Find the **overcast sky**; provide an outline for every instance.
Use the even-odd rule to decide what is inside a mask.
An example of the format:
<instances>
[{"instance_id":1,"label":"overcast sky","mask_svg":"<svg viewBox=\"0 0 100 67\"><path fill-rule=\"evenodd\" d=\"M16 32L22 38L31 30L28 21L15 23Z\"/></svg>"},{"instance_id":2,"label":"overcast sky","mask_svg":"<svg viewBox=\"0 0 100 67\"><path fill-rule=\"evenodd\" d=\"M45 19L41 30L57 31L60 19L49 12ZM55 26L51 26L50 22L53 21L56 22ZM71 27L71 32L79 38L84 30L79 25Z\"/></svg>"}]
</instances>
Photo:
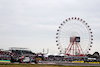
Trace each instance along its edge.
<instances>
[{"instance_id":1,"label":"overcast sky","mask_svg":"<svg viewBox=\"0 0 100 67\"><path fill-rule=\"evenodd\" d=\"M9 47L25 47L30 49L34 52L43 52L43 50L44 48L46 53L48 48L50 53L55 53L59 52L56 45L56 38L55 40L56 34L56 30L57 30L59 25L66 19L70 17L79 17L85 20L90 26L93 32L94 37L93 46L91 49L90 53L95 53L93 52L98 51L100 54L100 43L99 45L100 39L100 0L0 0L0 48L7 49L9 49Z\"/></svg>"}]
</instances>

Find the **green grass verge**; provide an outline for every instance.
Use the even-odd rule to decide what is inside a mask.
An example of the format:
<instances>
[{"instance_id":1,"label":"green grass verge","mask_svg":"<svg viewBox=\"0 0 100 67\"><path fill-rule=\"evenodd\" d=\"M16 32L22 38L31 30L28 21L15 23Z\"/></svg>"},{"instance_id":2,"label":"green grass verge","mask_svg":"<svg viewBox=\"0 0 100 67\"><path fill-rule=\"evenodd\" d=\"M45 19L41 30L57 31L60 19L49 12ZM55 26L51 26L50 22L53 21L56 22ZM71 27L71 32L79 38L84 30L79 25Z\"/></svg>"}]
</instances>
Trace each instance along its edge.
<instances>
[{"instance_id":1,"label":"green grass verge","mask_svg":"<svg viewBox=\"0 0 100 67\"><path fill-rule=\"evenodd\" d=\"M98 67L96 66L68 66L56 65L44 65L32 64L0 64L0 67Z\"/></svg>"}]
</instances>

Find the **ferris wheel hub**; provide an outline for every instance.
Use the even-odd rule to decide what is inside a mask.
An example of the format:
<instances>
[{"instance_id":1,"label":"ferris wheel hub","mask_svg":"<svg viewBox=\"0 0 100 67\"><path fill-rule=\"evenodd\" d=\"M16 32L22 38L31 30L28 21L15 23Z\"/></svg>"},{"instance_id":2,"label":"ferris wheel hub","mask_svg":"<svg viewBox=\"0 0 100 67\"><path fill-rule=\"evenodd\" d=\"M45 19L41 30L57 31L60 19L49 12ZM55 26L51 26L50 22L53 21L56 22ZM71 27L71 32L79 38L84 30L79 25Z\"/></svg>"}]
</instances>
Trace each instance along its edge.
<instances>
[{"instance_id":1,"label":"ferris wheel hub","mask_svg":"<svg viewBox=\"0 0 100 67\"><path fill-rule=\"evenodd\" d=\"M72 37L70 37L70 42L73 42L75 38L75 42L80 42L80 37L74 36Z\"/></svg>"}]
</instances>

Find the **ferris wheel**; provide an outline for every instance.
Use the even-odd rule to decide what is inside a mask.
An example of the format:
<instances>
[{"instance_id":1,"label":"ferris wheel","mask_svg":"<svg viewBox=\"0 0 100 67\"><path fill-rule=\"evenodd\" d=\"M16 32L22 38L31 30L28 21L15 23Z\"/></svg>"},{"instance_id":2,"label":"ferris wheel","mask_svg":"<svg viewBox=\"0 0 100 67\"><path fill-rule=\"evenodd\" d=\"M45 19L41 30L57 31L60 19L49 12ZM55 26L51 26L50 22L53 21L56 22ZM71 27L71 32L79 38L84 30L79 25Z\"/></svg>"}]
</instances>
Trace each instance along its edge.
<instances>
[{"instance_id":1,"label":"ferris wheel","mask_svg":"<svg viewBox=\"0 0 100 67\"><path fill-rule=\"evenodd\" d=\"M87 24L89 23L87 23L82 19L74 17L70 18L69 18L64 21L63 20L63 24L62 22L57 30L56 36L56 40L58 48L59 49L61 53L63 53L67 55L74 56L78 55L79 56L83 56L87 54L88 54L91 49L93 43L92 40L93 42L93 37L91 29L89 25Z\"/></svg>"}]
</instances>

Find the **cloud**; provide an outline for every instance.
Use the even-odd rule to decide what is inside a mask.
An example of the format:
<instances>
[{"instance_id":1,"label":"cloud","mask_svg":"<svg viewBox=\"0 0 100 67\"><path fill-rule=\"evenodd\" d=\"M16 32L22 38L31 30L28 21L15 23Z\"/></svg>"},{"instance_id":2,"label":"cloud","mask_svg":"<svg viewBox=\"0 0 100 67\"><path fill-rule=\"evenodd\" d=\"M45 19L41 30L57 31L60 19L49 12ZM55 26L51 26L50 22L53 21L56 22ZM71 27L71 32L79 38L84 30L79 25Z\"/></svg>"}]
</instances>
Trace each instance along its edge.
<instances>
[{"instance_id":1,"label":"cloud","mask_svg":"<svg viewBox=\"0 0 100 67\"><path fill-rule=\"evenodd\" d=\"M40 53L44 45L46 49L47 48L50 48L51 52L53 52L52 50L58 51L56 47L53 46L57 44L55 44L56 30L57 30L59 25L66 19L70 17L79 17L83 19L89 24L92 29L95 40L95 44L97 44L96 41L97 39L100 40L99 36L100 32L99 30L100 28L100 12L100 8L98 8L100 5L99 3L100 1L98 0L93 1L89 0L79 1L81 0L49 0L51 1L43 0L28 0L30 1L24 0L5 0L1 0L0 3L0 38L1 42L0 44L4 45L9 44L6 47L7 49L10 46L19 46L23 47L24 46L28 47L32 49L32 45L36 52L37 52L41 49L40 51ZM38 50L38 48L39 44L41 48L39 48ZM2 46L2 48L6 48L4 47L6 46ZM55 48L53 50L52 47L54 47ZM48 46L49 44L49 47Z\"/></svg>"}]
</instances>

